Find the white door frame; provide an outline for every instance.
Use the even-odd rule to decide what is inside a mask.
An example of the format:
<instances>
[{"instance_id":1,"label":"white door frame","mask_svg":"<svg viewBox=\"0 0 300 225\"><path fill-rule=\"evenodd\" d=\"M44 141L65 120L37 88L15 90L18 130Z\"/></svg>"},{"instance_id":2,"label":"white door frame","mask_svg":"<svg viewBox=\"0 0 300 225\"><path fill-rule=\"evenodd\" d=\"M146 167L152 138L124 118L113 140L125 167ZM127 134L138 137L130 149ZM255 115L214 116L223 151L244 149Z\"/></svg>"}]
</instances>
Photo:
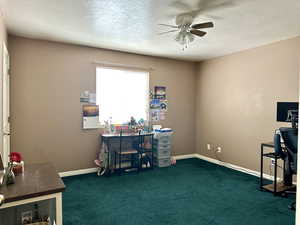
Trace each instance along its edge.
<instances>
[{"instance_id":1,"label":"white door frame","mask_svg":"<svg viewBox=\"0 0 300 225\"><path fill-rule=\"evenodd\" d=\"M7 167L10 150L10 135L9 114L9 66L10 68L9 54L5 43L3 41L2 48L2 74L1 79L2 97L1 101L2 107L2 116L1 121L2 125L1 129L0 134L2 141L2 146L1 146L3 154L2 158L4 166L5 167Z\"/></svg>"}]
</instances>

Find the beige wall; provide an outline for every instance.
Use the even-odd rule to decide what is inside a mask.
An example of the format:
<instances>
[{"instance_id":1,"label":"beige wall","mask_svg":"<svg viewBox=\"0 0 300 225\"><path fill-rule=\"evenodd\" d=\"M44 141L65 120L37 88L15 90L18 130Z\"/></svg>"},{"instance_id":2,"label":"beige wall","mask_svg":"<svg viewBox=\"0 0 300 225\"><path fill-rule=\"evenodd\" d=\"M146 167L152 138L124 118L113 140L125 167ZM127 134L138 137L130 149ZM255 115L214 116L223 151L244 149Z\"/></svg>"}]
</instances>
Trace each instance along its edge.
<instances>
[{"instance_id":1,"label":"beige wall","mask_svg":"<svg viewBox=\"0 0 300 225\"><path fill-rule=\"evenodd\" d=\"M167 118L162 124L166 127L172 127L175 131L173 142L173 155L195 153L195 142L194 135L195 125L194 121L195 115L195 63L118 52L114 51L43 41L27 39L13 36L9 36L9 49L11 56L12 69L11 74L11 124L12 128L11 145L12 151L20 151L23 155L26 163L50 160L59 171L66 171L94 167L93 163L99 146L99 131L82 131L82 125L81 114L80 93L85 90L95 91L95 66L92 61L102 61L154 68L150 75L150 85L165 85L167 89L167 95L169 103Z\"/></svg>"},{"instance_id":2,"label":"beige wall","mask_svg":"<svg viewBox=\"0 0 300 225\"><path fill-rule=\"evenodd\" d=\"M277 127L289 125L276 122L276 101L298 101L298 83L300 38L292 39L195 64L193 63L153 57L44 41L33 40L13 36L9 36L9 48L12 62L11 93L12 151L18 151L22 152L27 163L47 160L53 162L59 171L65 171L93 167L93 160L99 146L99 131L82 131L81 126L81 105L79 101L79 94L85 90L95 91L95 66L90 62L97 61L102 61L154 68L150 76L150 85L166 85L168 90L169 110L164 126L171 127L175 130L175 136L173 140L173 155L196 153L219 159L250 169L259 170L259 147L261 142L272 140L273 132ZM206 143L222 147L222 153L216 156L213 152L206 150Z\"/></svg>"},{"instance_id":3,"label":"beige wall","mask_svg":"<svg viewBox=\"0 0 300 225\"><path fill-rule=\"evenodd\" d=\"M259 171L259 159L260 143L272 140L275 129L281 126L291 126L288 124L276 122L276 101L298 101L299 87L299 68L300 38L296 38L222 57L206 61L199 64L198 68L197 83L196 136L196 145L197 153L214 158L218 157L221 160L251 169ZM216 148L219 144L222 148L222 153L216 156L213 152L206 149L207 142L211 144Z\"/></svg>"}]
</instances>

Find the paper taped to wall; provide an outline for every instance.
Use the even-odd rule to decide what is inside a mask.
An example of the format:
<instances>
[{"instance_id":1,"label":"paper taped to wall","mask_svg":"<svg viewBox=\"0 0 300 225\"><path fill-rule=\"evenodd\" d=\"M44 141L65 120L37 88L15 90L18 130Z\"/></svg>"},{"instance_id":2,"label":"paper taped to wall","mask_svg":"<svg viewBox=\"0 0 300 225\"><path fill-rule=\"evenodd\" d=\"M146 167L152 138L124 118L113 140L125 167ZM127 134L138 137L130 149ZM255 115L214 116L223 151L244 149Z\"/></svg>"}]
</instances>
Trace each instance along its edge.
<instances>
[{"instance_id":1,"label":"paper taped to wall","mask_svg":"<svg viewBox=\"0 0 300 225\"><path fill-rule=\"evenodd\" d=\"M99 106L97 105L83 105L83 129L96 129L101 127L101 125L99 119Z\"/></svg>"}]
</instances>

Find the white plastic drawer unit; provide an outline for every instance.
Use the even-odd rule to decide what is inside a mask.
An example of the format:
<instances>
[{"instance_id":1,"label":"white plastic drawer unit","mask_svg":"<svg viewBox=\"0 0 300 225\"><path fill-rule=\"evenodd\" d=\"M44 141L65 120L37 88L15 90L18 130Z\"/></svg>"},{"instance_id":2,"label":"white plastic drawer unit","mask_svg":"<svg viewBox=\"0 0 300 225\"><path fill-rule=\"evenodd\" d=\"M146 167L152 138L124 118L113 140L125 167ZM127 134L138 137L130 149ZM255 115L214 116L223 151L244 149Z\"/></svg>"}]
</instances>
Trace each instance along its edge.
<instances>
[{"instance_id":1,"label":"white plastic drawer unit","mask_svg":"<svg viewBox=\"0 0 300 225\"><path fill-rule=\"evenodd\" d=\"M154 147L157 148L170 148L171 146L171 140L169 137L168 139L164 139L160 140L162 139L156 140L154 142Z\"/></svg>"},{"instance_id":2,"label":"white plastic drawer unit","mask_svg":"<svg viewBox=\"0 0 300 225\"><path fill-rule=\"evenodd\" d=\"M170 158L171 157L171 153L170 148L166 148L164 149L154 150L154 156L159 159L164 158L168 158L168 157Z\"/></svg>"},{"instance_id":3,"label":"white plastic drawer unit","mask_svg":"<svg viewBox=\"0 0 300 225\"><path fill-rule=\"evenodd\" d=\"M154 161L154 165L155 165L159 167L169 167L171 165L171 161L169 156L168 158L156 159Z\"/></svg>"},{"instance_id":4,"label":"white plastic drawer unit","mask_svg":"<svg viewBox=\"0 0 300 225\"><path fill-rule=\"evenodd\" d=\"M154 134L154 138L157 139L159 139L163 137L171 137L173 133L174 132L157 132Z\"/></svg>"},{"instance_id":5,"label":"white plastic drawer unit","mask_svg":"<svg viewBox=\"0 0 300 225\"><path fill-rule=\"evenodd\" d=\"M154 140L157 140L158 142L165 143L171 143L171 136L162 136L159 138Z\"/></svg>"},{"instance_id":6,"label":"white plastic drawer unit","mask_svg":"<svg viewBox=\"0 0 300 225\"><path fill-rule=\"evenodd\" d=\"M158 151L165 150L165 149L169 149L169 152L171 148L171 144L162 144L164 143L160 144L161 143L157 144L154 144L154 149Z\"/></svg>"}]
</instances>

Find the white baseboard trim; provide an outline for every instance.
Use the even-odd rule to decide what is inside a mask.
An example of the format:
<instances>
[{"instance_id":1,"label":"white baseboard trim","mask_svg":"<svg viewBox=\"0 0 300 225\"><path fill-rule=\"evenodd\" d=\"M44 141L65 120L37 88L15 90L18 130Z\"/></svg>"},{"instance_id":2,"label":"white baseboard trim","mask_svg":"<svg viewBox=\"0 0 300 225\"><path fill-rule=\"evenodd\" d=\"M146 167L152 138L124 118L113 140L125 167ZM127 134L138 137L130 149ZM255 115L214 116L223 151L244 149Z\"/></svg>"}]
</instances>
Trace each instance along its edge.
<instances>
[{"instance_id":1,"label":"white baseboard trim","mask_svg":"<svg viewBox=\"0 0 300 225\"><path fill-rule=\"evenodd\" d=\"M195 154L197 158L219 165L235 170L251 175L258 177L260 177L260 172L252 170L245 168L232 164L220 161L216 159L215 159L205 156L199 154ZM273 180L274 178L275 177L264 173L263 175L265 179ZM280 178L277 178L277 180L280 180Z\"/></svg>"},{"instance_id":2,"label":"white baseboard trim","mask_svg":"<svg viewBox=\"0 0 300 225\"><path fill-rule=\"evenodd\" d=\"M193 158L197 158L197 154L188 154L184 155L180 155L172 156L177 160L188 159Z\"/></svg>"},{"instance_id":3,"label":"white baseboard trim","mask_svg":"<svg viewBox=\"0 0 300 225\"><path fill-rule=\"evenodd\" d=\"M96 173L97 172L97 168L87 168L89 169L84 169L69 171L63 172L59 172L59 176L62 177L74 176L79 175L92 173ZM197 158L196 155L198 154L189 154L185 155L178 155L173 157L177 160L193 158Z\"/></svg>"},{"instance_id":4,"label":"white baseboard trim","mask_svg":"<svg viewBox=\"0 0 300 225\"><path fill-rule=\"evenodd\" d=\"M224 162L205 156L198 154L188 154L184 155L180 155L172 156L177 160L188 159L192 158L196 158L207 161L211 163L219 165L235 170L248 174L258 177L260 177L260 172L241 167L236 165ZM61 172L59 174L60 177L64 177L80 175L84 174L95 173L97 172L97 168L90 168L86 169L75 170L71 171ZM274 177L268 174L264 174L264 178L271 180L275 179L274 178Z\"/></svg>"},{"instance_id":5,"label":"white baseboard trim","mask_svg":"<svg viewBox=\"0 0 300 225\"><path fill-rule=\"evenodd\" d=\"M63 172L59 172L59 176L61 177L65 177L79 175L93 173L97 172L97 168L87 168L89 169L84 169L69 171Z\"/></svg>"}]
</instances>

